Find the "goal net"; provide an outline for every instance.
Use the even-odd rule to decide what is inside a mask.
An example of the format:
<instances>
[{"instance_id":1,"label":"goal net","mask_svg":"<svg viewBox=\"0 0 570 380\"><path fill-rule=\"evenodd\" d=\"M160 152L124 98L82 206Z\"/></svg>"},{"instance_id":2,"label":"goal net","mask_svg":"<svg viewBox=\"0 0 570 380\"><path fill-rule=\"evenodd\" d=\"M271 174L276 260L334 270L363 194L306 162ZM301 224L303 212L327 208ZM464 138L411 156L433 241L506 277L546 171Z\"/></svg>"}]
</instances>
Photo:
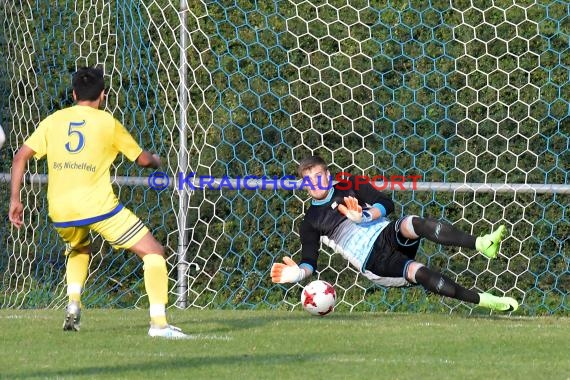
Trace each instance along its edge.
<instances>
[{"instance_id":1,"label":"goal net","mask_svg":"<svg viewBox=\"0 0 570 380\"><path fill-rule=\"evenodd\" d=\"M473 251L422 243L418 260L440 270L466 287L522 299L522 314L567 314L570 284L568 236L569 172L569 104L568 3L561 1L374 0L183 1L34 0L30 1L0 1L0 121L9 139L0 152L0 212L6 216L9 202L9 174L12 155L45 115L71 104L70 74L83 65L102 65L109 86L106 109L118 118L144 147L163 156L170 186L161 191L148 187L149 172L119 157L113 167L113 182L122 202L139 216L167 248L172 303L182 308L299 308L301 285L277 285L270 282L269 267L287 255L300 260L299 224L308 205L307 193L282 189L179 189L175 180L180 174L235 179L247 176L281 178L295 174L298 162L308 154L318 154L331 163L331 171L368 175L421 175L418 191L386 191L396 202L395 216L411 214L441 218L476 236L505 223L510 231L497 260L491 261ZM46 161L31 161L23 190L25 226L17 231L6 222L0 225L0 307L61 307L66 301L64 247L46 215ZM345 263L343 258L323 246L320 257L318 277L336 285L340 310L479 312L470 305L430 295L418 287L403 290L375 287ZM145 307L147 303L142 276L142 263L131 253L113 250L96 236L83 302L88 307Z\"/></svg>"}]
</instances>

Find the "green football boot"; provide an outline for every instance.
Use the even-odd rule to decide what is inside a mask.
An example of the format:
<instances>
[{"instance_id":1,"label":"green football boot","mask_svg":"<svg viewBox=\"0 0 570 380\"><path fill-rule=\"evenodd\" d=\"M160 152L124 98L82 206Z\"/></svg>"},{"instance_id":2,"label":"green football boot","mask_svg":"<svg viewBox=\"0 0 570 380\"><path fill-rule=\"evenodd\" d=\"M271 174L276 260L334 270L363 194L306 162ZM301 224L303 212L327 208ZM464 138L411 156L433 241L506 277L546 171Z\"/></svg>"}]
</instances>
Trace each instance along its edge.
<instances>
[{"instance_id":1,"label":"green football boot","mask_svg":"<svg viewBox=\"0 0 570 380\"><path fill-rule=\"evenodd\" d=\"M506 235L506 227L502 224L498 229L491 233L480 237L477 237L476 242L476 250L491 259L496 258L499 249L500 243Z\"/></svg>"}]
</instances>

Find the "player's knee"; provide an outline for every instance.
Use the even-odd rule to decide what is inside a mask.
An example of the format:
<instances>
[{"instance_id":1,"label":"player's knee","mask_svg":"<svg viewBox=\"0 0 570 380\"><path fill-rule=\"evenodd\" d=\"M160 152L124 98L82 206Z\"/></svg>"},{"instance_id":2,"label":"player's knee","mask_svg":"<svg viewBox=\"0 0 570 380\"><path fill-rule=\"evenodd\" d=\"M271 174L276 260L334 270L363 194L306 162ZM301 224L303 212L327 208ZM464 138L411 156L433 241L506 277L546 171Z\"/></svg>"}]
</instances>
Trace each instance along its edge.
<instances>
[{"instance_id":1,"label":"player's knee","mask_svg":"<svg viewBox=\"0 0 570 380\"><path fill-rule=\"evenodd\" d=\"M156 250L158 251L155 253L163 257L164 259L165 255L165 250L164 246L157 242L157 246Z\"/></svg>"},{"instance_id":2,"label":"player's knee","mask_svg":"<svg viewBox=\"0 0 570 380\"><path fill-rule=\"evenodd\" d=\"M149 250L150 252L148 253L154 253L163 257L165 257L165 250L164 246L160 243L152 236L151 244L148 245L150 245Z\"/></svg>"},{"instance_id":3,"label":"player's knee","mask_svg":"<svg viewBox=\"0 0 570 380\"><path fill-rule=\"evenodd\" d=\"M152 254L160 256L164 258L165 258L165 248L160 243L156 242L152 243L154 244L149 244L148 246L144 247L140 253L136 252L140 255L138 256L150 255Z\"/></svg>"},{"instance_id":4,"label":"player's knee","mask_svg":"<svg viewBox=\"0 0 570 380\"><path fill-rule=\"evenodd\" d=\"M147 232L139 241L128 249L133 252L142 258L146 255L152 254L156 254L165 257L165 249L163 245L158 242L150 232Z\"/></svg>"},{"instance_id":5,"label":"player's knee","mask_svg":"<svg viewBox=\"0 0 570 380\"><path fill-rule=\"evenodd\" d=\"M406 238L411 239L417 239L420 237L419 236L416 232L414 226L414 221L420 219L422 219L415 215L409 215L403 219L400 225L400 231L402 235Z\"/></svg>"},{"instance_id":6,"label":"player's knee","mask_svg":"<svg viewBox=\"0 0 570 380\"><path fill-rule=\"evenodd\" d=\"M406 273L405 275L407 280L413 283L417 283L416 278L416 274L420 268L422 268L424 265L420 263L413 261L406 266Z\"/></svg>"}]
</instances>

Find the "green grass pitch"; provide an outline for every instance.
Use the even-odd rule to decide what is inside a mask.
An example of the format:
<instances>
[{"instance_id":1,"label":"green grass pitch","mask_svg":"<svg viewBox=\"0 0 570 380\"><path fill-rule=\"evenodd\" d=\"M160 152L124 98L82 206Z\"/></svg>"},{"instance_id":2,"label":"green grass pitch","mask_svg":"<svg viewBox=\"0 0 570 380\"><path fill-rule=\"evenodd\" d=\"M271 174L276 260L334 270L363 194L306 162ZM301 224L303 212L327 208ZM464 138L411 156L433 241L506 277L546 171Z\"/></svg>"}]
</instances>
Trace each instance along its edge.
<instances>
[{"instance_id":1,"label":"green grass pitch","mask_svg":"<svg viewBox=\"0 0 570 380\"><path fill-rule=\"evenodd\" d=\"M172 310L169 315L172 322L192 335L189 340L170 341L147 337L147 312L143 310L87 309L83 311L81 332L62 332L63 310L18 310L2 309L0 313L0 325L2 340L0 347L0 379L93 379L367 379L569 379L570 372L570 317L475 317L435 314L365 313L337 313L324 317L313 317L304 312L268 311Z\"/></svg>"}]
</instances>

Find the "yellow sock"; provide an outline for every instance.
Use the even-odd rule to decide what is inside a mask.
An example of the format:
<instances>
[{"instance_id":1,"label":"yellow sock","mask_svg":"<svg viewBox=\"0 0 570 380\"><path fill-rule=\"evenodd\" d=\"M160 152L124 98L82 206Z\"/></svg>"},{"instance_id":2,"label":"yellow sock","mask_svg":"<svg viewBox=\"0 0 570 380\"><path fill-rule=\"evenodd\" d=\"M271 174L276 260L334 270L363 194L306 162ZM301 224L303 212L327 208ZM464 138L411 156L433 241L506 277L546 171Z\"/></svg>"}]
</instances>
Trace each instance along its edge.
<instances>
[{"instance_id":1,"label":"yellow sock","mask_svg":"<svg viewBox=\"0 0 570 380\"><path fill-rule=\"evenodd\" d=\"M81 296L81 291L87 278L89 261L89 254L72 252L68 255L66 269L67 291L69 302L80 302Z\"/></svg>"},{"instance_id":2,"label":"yellow sock","mask_svg":"<svg viewBox=\"0 0 570 380\"><path fill-rule=\"evenodd\" d=\"M148 296L150 307L150 312L151 324L157 326L166 326L167 324L165 309L168 299L168 279L166 263L165 259L160 254L148 254L143 257L144 267L144 278L145 286Z\"/></svg>"}]
</instances>

